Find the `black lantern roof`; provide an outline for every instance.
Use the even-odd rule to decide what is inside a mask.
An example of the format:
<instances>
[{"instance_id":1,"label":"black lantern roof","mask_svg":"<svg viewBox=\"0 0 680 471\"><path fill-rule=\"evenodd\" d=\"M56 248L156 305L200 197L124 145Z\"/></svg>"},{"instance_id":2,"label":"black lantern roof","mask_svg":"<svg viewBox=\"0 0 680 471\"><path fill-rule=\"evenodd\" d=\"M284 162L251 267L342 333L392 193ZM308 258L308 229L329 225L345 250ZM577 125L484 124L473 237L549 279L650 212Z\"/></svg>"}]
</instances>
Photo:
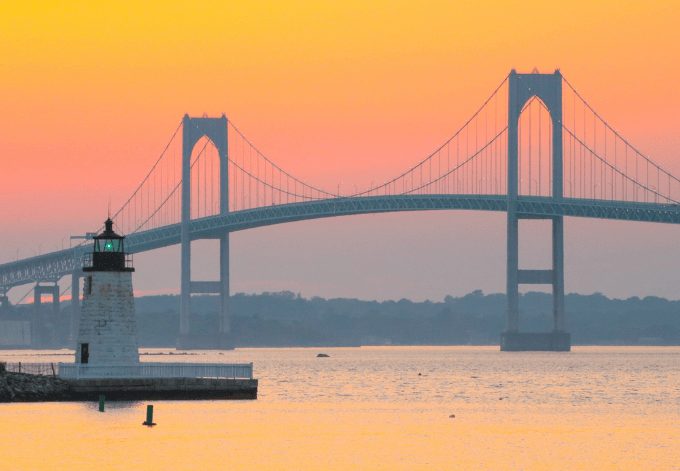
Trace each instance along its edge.
<instances>
[{"instance_id":1,"label":"black lantern roof","mask_svg":"<svg viewBox=\"0 0 680 471\"><path fill-rule=\"evenodd\" d=\"M125 252L124 241L125 237L120 235L113 231L113 222L109 217L105 222L105 230L94 237L93 252L86 258L83 271L134 271L131 255Z\"/></svg>"},{"instance_id":2,"label":"black lantern roof","mask_svg":"<svg viewBox=\"0 0 680 471\"><path fill-rule=\"evenodd\" d=\"M118 239L124 239L124 236L119 235L113 231L113 221L109 218L105 222L105 230L100 234L94 236L94 239L103 239L107 238Z\"/></svg>"}]
</instances>

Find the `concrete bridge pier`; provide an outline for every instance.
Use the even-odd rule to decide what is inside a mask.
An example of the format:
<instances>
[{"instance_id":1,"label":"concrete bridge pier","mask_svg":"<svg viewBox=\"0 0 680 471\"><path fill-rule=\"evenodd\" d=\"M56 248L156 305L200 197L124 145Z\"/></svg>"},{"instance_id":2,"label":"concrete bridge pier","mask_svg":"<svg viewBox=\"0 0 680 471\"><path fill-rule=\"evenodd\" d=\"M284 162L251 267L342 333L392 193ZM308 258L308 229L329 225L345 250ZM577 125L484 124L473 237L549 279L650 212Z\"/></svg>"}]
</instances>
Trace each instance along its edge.
<instances>
[{"instance_id":1,"label":"concrete bridge pier","mask_svg":"<svg viewBox=\"0 0 680 471\"><path fill-rule=\"evenodd\" d=\"M227 233L220 238L220 300L219 325L220 345L229 348L233 348L233 344L230 339L231 333L230 312L229 308L230 292L230 248L229 233Z\"/></svg>"},{"instance_id":2,"label":"concrete bridge pier","mask_svg":"<svg viewBox=\"0 0 680 471\"><path fill-rule=\"evenodd\" d=\"M56 316L60 313L60 290L57 280L48 284L38 281L33 289L34 295L33 312L31 320L31 342L33 347L56 347L58 344L55 331ZM43 308L42 295L46 295L50 296L51 314Z\"/></svg>"},{"instance_id":3,"label":"concrete bridge pier","mask_svg":"<svg viewBox=\"0 0 680 471\"><path fill-rule=\"evenodd\" d=\"M41 282L37 282L34 288L34 305L37 310L41 308L42 302L42 295L45 294L51 295L51 302L53 310L55 314L59 313L60 307L60 295L59 286L56 281L52 284L46 285L42 285Z\"/></svg>"},{"instance_id":4,"label":"concrete bridge pier","mask_svg":"<svg viewBox=\"0 0 680 471\"><path fill-rule=\"evenodd\" d=\"M82 271L79 269L71 274L71 290L72 294L71 303L71 318L69 332L69 344L74 347L75 347L78 332L81 308L80 291L80 280L82 276Z\"/></svg>"},{"instance_id":5,"label":"concrete bridge pier","mask_svg":"<svg viewBox=\"0 0 680 471\"><path fill-rule=\"evenodd\" d=\"M5 312L11 309L11 304L9 300L9 298L7 294L8 289L4 287L0 287L0 312Z\"/></svg>"},{"instance_id":6,"label":"concrete bridge pier","mask_svg":"<svg viewBox=\"0 0 680 471\"><path fill-rule=\"evenodd\" d=\"M571 346L570 335L565 330L564 291L564 280L563 217L540 218L552 220L552 269L518 269L518 259L519 219L538 219L534 217L515 216L508 224L508 320L507 329L501 336L501 350L506 351L569 351ZM519 332L519 284L548 284L552 286L553 302L553 331L544 333L530 332Z\"/></svg>"},{"instance_id":7,"label":"concrete bridge pier","mask_svg":"<svg viewBox=\"0 0 680 471\"><path fill-rule=\"evenodd\" d=\"M226 234L218 239L220 244L220 255L219 259L220 267L220 279L216 281L197 281L191 280L190 270L182 271L182 283L188 282L188 289L181 292L180 299L180 335L177 346L182 349L228 349L233 348L230 337L229 298L229 234ZM220 305L218 317L218 332L206 335L191 332L191 313L191 294L207 294L220 295ZM190 266L190 254L186 267Z\"/></svg>"}]
</instances>

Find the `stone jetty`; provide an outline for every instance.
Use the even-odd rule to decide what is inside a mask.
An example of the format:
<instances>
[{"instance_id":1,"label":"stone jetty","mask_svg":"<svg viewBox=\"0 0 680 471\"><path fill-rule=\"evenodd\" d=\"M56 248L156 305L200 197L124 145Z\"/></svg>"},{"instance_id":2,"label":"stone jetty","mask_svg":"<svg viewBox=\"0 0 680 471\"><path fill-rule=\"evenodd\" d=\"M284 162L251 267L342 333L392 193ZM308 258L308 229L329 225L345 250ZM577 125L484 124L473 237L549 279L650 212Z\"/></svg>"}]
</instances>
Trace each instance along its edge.
<instances>
[{"instance_id":1,"label":"stone jetty","mask_svg":"<svg viewBox=\"0 0 680 471\"><path fill-rule=\"evenodd\" d=\"M47 376L19 373L6 372L0 369L0 402L30 402L53 401L63 401L72 400L71 388L68 382L54 376Z\"/></svg>"},{"instance_id":2,"label":"stone jetty","mask_svg":"<svg viewBox=\"0 0 680 471\"><path fill-rule=\"evenodd\" d=\"M209 399L257 399L257 379L191 378L128 378L106 379L81 379L77 380L63 379L57 376L10 372L4 371L0 363L0 403L13 402L95 401L102 394L111 400L128 400L163 399L186 400Z\"/></svg>"}]
</instances>

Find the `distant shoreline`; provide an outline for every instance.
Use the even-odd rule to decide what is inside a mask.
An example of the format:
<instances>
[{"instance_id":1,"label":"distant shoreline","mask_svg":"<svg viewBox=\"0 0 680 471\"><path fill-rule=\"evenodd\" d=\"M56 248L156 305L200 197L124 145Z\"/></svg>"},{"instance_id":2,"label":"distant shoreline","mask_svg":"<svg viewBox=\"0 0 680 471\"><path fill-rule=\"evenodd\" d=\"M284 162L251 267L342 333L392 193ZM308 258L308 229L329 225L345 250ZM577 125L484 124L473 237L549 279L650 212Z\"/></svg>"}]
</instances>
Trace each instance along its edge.
<instances>
[{"instance_id":1,"label":"distant shoreline","mask_svg":"<svg viewBox=\"0 0 680 471\"><path fill-rule=\"evenodd\" d=\"M505 294L486 294L478 290L460 297L446 296L443 300L415 302L407 299L396 301L368 301L347 298L329 299L317 297L306 298L293 292L286 291L277 293L235 294L229 299L230 333L235 347L262 348L289 347L316 347L374 345L491 345L499 345L501 333L507 327ZM596 293L589 295L568 294L565 298L567 332L571 334L572 345L665 346L680 345L680 302L656 297L613 299ZM14 306L0 316L0 349L33 348L60 348L68 346L73 334L69 331L74 324L69 303L62 303L58 314L47 304L39 312L31 306ZM139 345L148 348L172 348L177 345L179 333L179 296L162 295L135 298ZM549 332L553 329L551 296L546 293L531 292L520 295L520 332ZM202 336L207 339L219 329L219 297L196 295L191 300L190 332L201 344L210 345L209 341L201 343Z\"/></svg>"},{"instance_id":2,"label":"distant shoreline","mask_svg":"<svg viewBox=\"0 0 680 471\"><path fill-rule=\"evenodd\" d=\"M499 344L403 344L381 345L278 345L269 346L265 345L251 346L239 346L233 350L246 349L323 349L340 348L344 349L351 348L396 348L405 347L412 348L423 347L428 348L433 347L437 348L454 347L480 347L499 348ZM31 356L73 356L73 350L66 348L43 348L21 347L11 348L1 347L0 352L14 352L19 351L46 352L44 353L32 353ZM186 356L199 355L196 351L188 350L178 350L174 347L170 346L154 346L150 347L141 345L139 349L162 349L173 350L170 352L140 352L140 356ZM575 344L571 347L654 347L669 348L680 347L680 344ZM207 348L205 349L195 349L198 351L216 351L225 352L230 350L223 350ZM21 353L4 355L9 357L16 356L26 356Z\"/></svg>"}]
</instances>

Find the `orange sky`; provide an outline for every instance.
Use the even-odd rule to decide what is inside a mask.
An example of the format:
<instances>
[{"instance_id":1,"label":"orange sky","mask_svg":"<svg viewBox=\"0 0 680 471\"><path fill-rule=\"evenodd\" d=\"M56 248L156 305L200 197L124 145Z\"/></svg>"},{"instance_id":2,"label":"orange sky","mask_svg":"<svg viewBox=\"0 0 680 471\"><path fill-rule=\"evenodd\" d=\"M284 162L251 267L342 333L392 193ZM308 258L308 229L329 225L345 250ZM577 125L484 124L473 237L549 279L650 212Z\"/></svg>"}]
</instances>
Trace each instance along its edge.
<instances>
[{"instance_id":1,"label":"orange sky","mask_svg":"<svg viewBox=\"0 0 680 471\"><path fill-rule=\"evenodd\" d=\"M680 175L680 94L677 87L680 82L680 7L676 1L593 1L550 2L542 1L514 2L400 2L396 1L290 2L190 2L14 2L0 5L0 179L1 261L53 249L71 234L97 227L109 201L117 208L152 164L183 114L226 114L268 155L295 175L328 188L362 186L388 178L420 158L451 134L473 111L510 69L552 71L556 66L609 121L641 149L674 172ZM332 244L341 244L334 221L325 224L328 232L319 236L319 222L274 230L293 239L318 236ZM300 273L291 284L312 294L352 294L359 289L351 283L315 286L313 275ZM345 223L356 229L374 230L377 239L388 230L362 217ZM252 278L234 279L235 289L266 289L254 272ZM653 235L666 244L679 233L675 228L653 228ZM489 289L503 289L496 280L485 287L482 273L475 283ZM270 289L285 287L285 276L278 274ZM421 296L403 280L404 296ZM175 283L166 282L148 289L176 288ZM395 226L410 219L394 215ZM472 234L484 225L471 224ZM502 255L495 270L502 272Z\"/></svg>"}]
</instances>

